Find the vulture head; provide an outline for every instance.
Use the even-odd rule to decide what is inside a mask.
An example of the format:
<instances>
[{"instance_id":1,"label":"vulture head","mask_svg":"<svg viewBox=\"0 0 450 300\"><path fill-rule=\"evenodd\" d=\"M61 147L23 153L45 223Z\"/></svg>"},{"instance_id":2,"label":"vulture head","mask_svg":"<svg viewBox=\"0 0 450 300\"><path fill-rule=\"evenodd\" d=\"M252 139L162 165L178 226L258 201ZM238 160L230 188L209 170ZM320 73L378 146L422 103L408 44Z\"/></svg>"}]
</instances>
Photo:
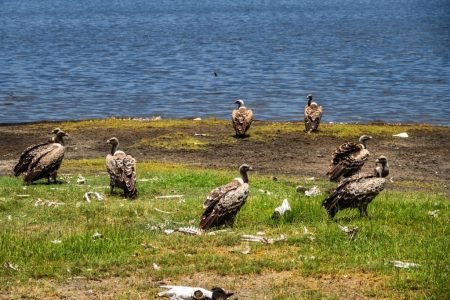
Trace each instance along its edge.
<instances>
[{"instance_id":1,"label":"vulture head","mask_svg":"<svg viewBox=\"0 0 450 300\"><path fill-rule=\"evenodd\" d=\"M389 175L389 167L387 159L385 156L380 156L376 161L377 166L376 166L375 170L377 177L385 177Z\"/></svg>"},{"instance_id":2,"label":"vulture head","mask_svg":"<svg viewBox=\"0 0 450 300\"><path fill-rule=\"evenodd\" d=\"M223 289L218 287L214 287L213 289L212 287L212 300L225 300L232 296L235 293L226 293Z\"/></svg>"},{"instance_id":3,"label":"vulture head","mask_svg":"<svg viewBox=\"0 0 450 300\"><path fill-rule=\"evenodd\" d=\"M307 98L308 102L308 106L312 104L311 103L313 99L313 95L312 94L308 94L306 98Z\"/></svg>"},{"instance_id":4,"label":"vulture head","mask_svg":"<svg viewBox=\"0 0 450 300\"><path fill-rule=\"evenodd\" d=\"M235 101L235 104L238 104L238 108L241 108L239 107L244 106L244 101L241 99L239 99Z\"/></svg>"},{"instance_id":5,"label":"vulture head","mask_svg":"<svg viewBox=\"0 0 450 300\"><path fill-rule=\"evenodd\" d=\"M49 133L52 134L56 134L62 130L59 128L55 128Z\"/></svg>"},{"instance_id":6,"label":"vulture head","mask_svg":"<svg viewBox=\"0 0 450 300\"><path fill-rule=\"evenodd\" d=\"M114 145L112 146L117 146L119 143L118 139L119 138L113 137L109 139L108 139L106 143L109 144Z\"/></svg>"},{"instance_id":7,"label":"vulture head","mask_svg":"<svg viewBox=\"0 0 450 300\"><path fill-rule=\"evenodd\" d=\"M252 171L253 169L252 167L247 164L242 164L239 169L242 174L244 172L245 173L249 171Z\"/></svg>"},{"instance_id":8,"label":"vulture head","mask_svg":"<svg viewBox=\"0 0 450 300\"><path fill-rule=\"evenodd\" d=\"M372 136L367 135L363 135L359 138L359 142L364 145L366 146L367 141L368 141L373 138L372 137Z\"/></svg>"}]
</instances>

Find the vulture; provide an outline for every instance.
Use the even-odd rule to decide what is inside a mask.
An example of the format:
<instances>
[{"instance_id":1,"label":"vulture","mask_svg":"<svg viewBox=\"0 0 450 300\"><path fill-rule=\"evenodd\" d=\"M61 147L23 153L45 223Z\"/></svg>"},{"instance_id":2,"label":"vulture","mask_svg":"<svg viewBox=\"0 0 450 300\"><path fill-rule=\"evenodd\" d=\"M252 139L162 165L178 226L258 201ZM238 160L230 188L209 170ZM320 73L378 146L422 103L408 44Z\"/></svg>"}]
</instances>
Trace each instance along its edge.
<instances>
[{"instance_id":1,"label":"vulture","mask_svg":"<svg viewBox=\"0 0 450 300\"><path fill-rule=\"evenodd\" d=\"M57 183L56 178L58 170L64 157L65 149L63 137L68 136L63 130L58 129L58 131L52 131L57 135L49 141L35 145L29 146L21 155L19 161L14 168L14 175L19 176L20 174L25 173L24 181L28 185L37 180L47 177L48 183L51 183L51 177L54 183Z\"/></svg>"},{"instance_id":2,"label":"vulture","mask_svg":"<svg viewBox=\"0 0 450 300\"><path fill-rule=\"evenodd\" d=\"M59 128L55 128L51 133L55 133L55 136L50 139L46 142L41 143L32 145L26 148L22 153L19 159L19 161L15 166L13 170L14 174L16 177L23 173L25 173L28 169L29 165L33 158L39 151L40 149L49 144L55 142L56 138L56 133L60 131L60 129Z\"/></svg>"},{"instance_id":3,"label":"vulture","mask_svg":"<svg viewBox=\"0 0 450 300\"><path fill-rule=\"evenodd\" d=\"M200 226L201 229L206 230L223 225L233 225L237 214L246 201L249 193L248 176L247 172L254 169L246 164L242 164L239 169L241 178L236 178L228 184L215 189L208 194L203 206L205 210L201 217Z\"/></svg>"},{"instance_id":4,"label":"vulture","mask_svg":"<svg viewBox=\"0 0 450 300\"><path fill-rule=\"evenodd\" d=\"M310 94L306 96L308 100L307 104L304 109L304 116L305 128L307 132L310 132L317 131L319 126L323 111L322 106L320 106L315 102L313 102L313 96L314 95Z\"/></svg>"},{"instance_id":5,"label":"vulture","mask_svg":"<svg viewBox=\"0 0 450 300\"><path fill-rule=\"evenodd\" d=\"M345 143L336 148L332 155L332 158L328 173L327 174L331 181L338 181L342 177L348 177L353 175L357 173L361 169L365 162L368 158L370 154L367 148L367 141L373 138L367 135L362 135L359 139L359 144L348 142Z\"/></svg>"},{"instance_id":6,"label":"vulture","mask_svg":"<svg viewBox=\"0 0 450 300\"><path fill-rule=\"evenodd\" d=\"M168 290L158 293L158 296L163 297L168 297L175 300L217 300L225 300L232 296L235 293L226 293L222 288L216 287L210 291L206 289L198 287L180 286L165 285L160 287Z\"/></svg>"},{"instance_id":7,"label":"vulture","mask_svg":"<svg viewBox=\"0 0 450 300\"><path fill-rule=\"evenodd\" d=\"M118 187L122 189L126 198L134 198L137 196L136 181L136 160L131 156L126 154L122 151L117 149L119 145L119 141L115 136L107 140L107 144L111 144L111 153L106 156L106 165L107 171L110 177L110 183L111 193L113 193L114 187Z\"/></svg>"},{"instance_id":8,"label":"vulture","mask_svg":"<svg viewBox=\"0 0 450 300\"><path fill-rule=\"evenodd\" d=\"M381 155L376 161L376 167L374 173L370 174L359 174L343 179L332 193L324 200L322 204L328 212L330 218L333 219L337 212L340 210L348 208L358 208L361 216L367 216L367 206L384 188L386 181L385 177L389 174L389 168L387 158Z\"/></svg>"},{"instance_id":9,"label":"vulture","mask_svg":"<svg viewBox=\"0 0 450 300\"><path fill-rule=\"evenodd\" d=\"M234 102L238 104L238 108L233 110L232 113L232 122L236 133L236 137L244 137L246 132L250 127L251 124L253 120L253 114L252 110L248 109L244 106L244 101L240 99L239 99Z\"/></svg>"}]
</instances>

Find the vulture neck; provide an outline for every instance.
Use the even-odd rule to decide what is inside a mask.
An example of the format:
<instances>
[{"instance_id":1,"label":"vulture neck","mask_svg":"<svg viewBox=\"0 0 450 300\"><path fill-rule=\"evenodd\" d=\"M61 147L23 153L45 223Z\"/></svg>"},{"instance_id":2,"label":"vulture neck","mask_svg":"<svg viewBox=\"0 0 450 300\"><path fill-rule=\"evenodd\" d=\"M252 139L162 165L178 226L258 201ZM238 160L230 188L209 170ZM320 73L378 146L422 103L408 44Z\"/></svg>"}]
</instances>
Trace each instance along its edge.
<instances>
[{"instance_id":1,"label":"vulture neck","mask_svg":"<svg viewBox=\"0 0 450 300\"><path fill-rule=\"evenodd\" d=\"M57 137L53 137L55 138L53 139L55 143L58 143L62 145L62 146L66 145L64 143L63 137L59 136L55 136Z\"/></svg>"},{"instance_id":2,"label":"vulture neck","mask_svg":"<svg viewBox=\"0 0 450 300\"><path fill-rule=\"evenodd\" d=\"M307 105L310 106L312 101L312 98L309 98L308 101Z\"/></svg>"},{"instance_id":3,"label":"vulture neck","mask_svg":"<svg viewBox=\"0 0 450 300\"><path fill-rule=\"evenodd\" d=\"M248 183L249 181L248 175L246 171L241 170L240 172L241 176L242 179L244 183Z\"/></svg>"},{"instance_id":4,"label":"vulture neck","mask_svg":"<svg viewBox=\"0 0 450 300\"><path fill-rule=\"evenodd\" d=\"M367 140L363 140L362 142L361 140L361 144L365 147L363 148L367 148Z\"/></svg>"},{"instance_id":5,"label":"vulture neck","mask_svg":"<svg viewBox=\"0 0 450 300\"><path fill-rule=\"evenodd\" d=\"M116 144L112 144L111 151L111 155L114 155L118 147L118 143Z\"/></svg>"}]
</instances>

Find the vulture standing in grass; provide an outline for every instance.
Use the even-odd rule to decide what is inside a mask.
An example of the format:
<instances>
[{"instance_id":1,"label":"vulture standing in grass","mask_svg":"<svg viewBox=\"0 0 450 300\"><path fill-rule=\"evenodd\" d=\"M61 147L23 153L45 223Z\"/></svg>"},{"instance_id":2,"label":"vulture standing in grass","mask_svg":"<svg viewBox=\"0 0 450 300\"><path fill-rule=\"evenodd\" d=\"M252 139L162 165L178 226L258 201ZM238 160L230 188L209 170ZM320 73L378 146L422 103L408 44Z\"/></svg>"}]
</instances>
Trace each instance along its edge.
<instances>
[{"instance_id":1,"label":"vulture standing in grass","mask_svg":"<svg viewBox=\"0 0 450 300\"><path fill-rule=\"evenodd\" d=\"M240 99L239 99L234 102L238 104L238 108L233 110L232 113L232 122L236 133L236 137L244 137L246 132L250 127L251 124L253 120L253 114L252 110L248 109L244 106L244 101Z\"/></svg>"},{"instance_id":2,"label":"vulture standing in grass","mask_svg":"<svg viewBox=\"0 0 450 300\"><path fill-rule=\"evenodd\" d=\"M362 135L359 139L359 144L348 142L345 143L336 148L332 155L332 160L329 169L327 173L331 181L338 181L342 177L348 177L353 175L357 173L361 169L365 162L368 158L370 154L367 148L367 141L373 138L367 135Z\"/></svg>"},{"instance_id":3,"label":"vulture standing in grass","mask_svg":"<svg viewBox=\"0 0 450 300\"><path fill-rule=\"evenodd\" d=\"M322 204L326 209L331 219L333 219L336 213L340 210L348 208L358 208L360 212L361 216L368 216L367 207L369 204L384 188L386 181L385 177L389 175L389 168L387 158L381 155L376 162L376 167L373 174L359 174L343 179L332 193L324 200Z\"/></svg>"},{"instance_id":4,"label":"vulture standing in grass","mask_svg":"<svg viewBox=\"0 0 450 300\"><path fill-rule=\"evenodd\" d=\"M239 169L241 178L236 178L228 184L217 188L210 192L204 204L205 211L201 217L200 226L204 231L214 227L218 227L222 225L226 225L233 226L235 218L237 214L246 201L248 196L249 191L248 176L247 172L253 169L248 164L242 164Z\"/></svg>"},{"instance_id":5,"label":"vulture standing in grass","mask_svg":"<svg viewBox=\"0 0 450 300\"><path fill-rule=\"evenodd\" d=\"M319 126L323 111L322 106L320 106L315 102L311 101L313 100L313 96L314 95L310 94L306 96L308 100L306 107L305 105L304 114L304 119L306 131L309 132L317 131Z\"/></svg>"},{"instance_id":6,"label":"vulture standing in grass","mask_svg":"<svg viewBox=\"0 0 450 300\"><path fill-rule=\"evenodd\" d=\"M25 172L24 182L28 185L37 180L43 178L47 178L49 184L52 178L54 183L57 183L56 178L58 170L64 157L65 149L63 137L68 136L63 130L55 129L52 133L57 134L50 141L28 147L21 155L19 161L14 168L14 175L17 176Z\"/></svg>"},{"instance_id":7,"label":"vulture standing in grass","mask_svg":"<svg viewBox=\"0 0 450 300\"><path fill-rule=\"evenodd\" d=\"M136 160L131 156L126 154L122 151L117 149L119 145L119 141L116 137L112 137L106 142L111 145L111 153L106 156L106 165L110 178L110 183L111 193L113 193L114 187L117 187L123 189L126 198L134 198L137 196L136 181Z\"/></svg>"}]
</instances>

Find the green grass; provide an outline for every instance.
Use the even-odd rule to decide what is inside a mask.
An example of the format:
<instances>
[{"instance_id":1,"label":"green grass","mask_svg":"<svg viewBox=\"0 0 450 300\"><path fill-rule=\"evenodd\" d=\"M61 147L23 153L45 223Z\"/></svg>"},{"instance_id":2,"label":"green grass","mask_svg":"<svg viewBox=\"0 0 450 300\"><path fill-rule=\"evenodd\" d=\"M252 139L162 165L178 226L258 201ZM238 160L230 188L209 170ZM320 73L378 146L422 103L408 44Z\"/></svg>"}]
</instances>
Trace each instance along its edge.
<instances>
[{"instance_id":1,"label":"green grass","mask_svg":"<svg viewBox=\"0 0 450 300\"><path fill-rule=\"evenodd\" d=\"M328 221L325 210L320 205L325 195L308 198L296 192L294 187L299 184L308 186L317 185L323 190L333 186L330 182L308 181L304 178L281 177L275 182L268 176L250 173L251 193L247 203L240 212L232 231L211 235L191 236L179 234L165 235L161 229L197 225L205 196L212 188L226 183L237 175L235 171L206 170L174 164L170 165L147 162L139 163L139 198L134 201L123 200L120 194L109 195L108 178L104 171L104 160L64 161L63 169L75 170L66 178L71 182L57 185L46 185L43 181L26 188L18 178L0 176L0 264L13 263L19 270L0 267L0 290L10 288L20 281L23 285L30 279L46 279L63 280L73 276L100 277L125 277L139 271L157 280L179 277L199 272L211 272L225 276L262 274L266 271L293 271L307 277L333 274L372 273L389 278L385 288L392 292L411 293L416 296L443 299L449 296L448 282L450 270L448 251L450 230L449 221L449 199L433 189L423 192L406 192L386 190L379 195L369 207L369 218L361 218L356 210L347 210L337 213L337 223ZM250 243L251 253L246 255L234 250L248 245L239 238L243 234L255 234L261 230L269 237L287 236L287 240L271 245ZM287 197L294 211L287 218L277 221L271 219L273 209ZM86 191L97 191L106 195L106 200L88 203L82 199ZM420 268L397 270L390 264L392 260L420 263ZM336 224L360 227L355 239L349 239ZM62 202L66 205L52 207L34 205L38 199ZM186 199L156 200L156 195L184 194ZM295 296L281 291L274 291L275 299L287 299ZM304 293L305 298L322 298L323 294L311 291ZM78 172L88 179L84 186L76 183ZM437 217L430 216L427 211L440 210ZM160 270L152 269L153 262L161 266ZM93 235L98 232L103 236L94 240ZM313 235L303 234L305 226ZM376 296L379 291L372 291L371 296ZM304 259L312 255L316 259Z\"/></svg>"}]
</instances>

